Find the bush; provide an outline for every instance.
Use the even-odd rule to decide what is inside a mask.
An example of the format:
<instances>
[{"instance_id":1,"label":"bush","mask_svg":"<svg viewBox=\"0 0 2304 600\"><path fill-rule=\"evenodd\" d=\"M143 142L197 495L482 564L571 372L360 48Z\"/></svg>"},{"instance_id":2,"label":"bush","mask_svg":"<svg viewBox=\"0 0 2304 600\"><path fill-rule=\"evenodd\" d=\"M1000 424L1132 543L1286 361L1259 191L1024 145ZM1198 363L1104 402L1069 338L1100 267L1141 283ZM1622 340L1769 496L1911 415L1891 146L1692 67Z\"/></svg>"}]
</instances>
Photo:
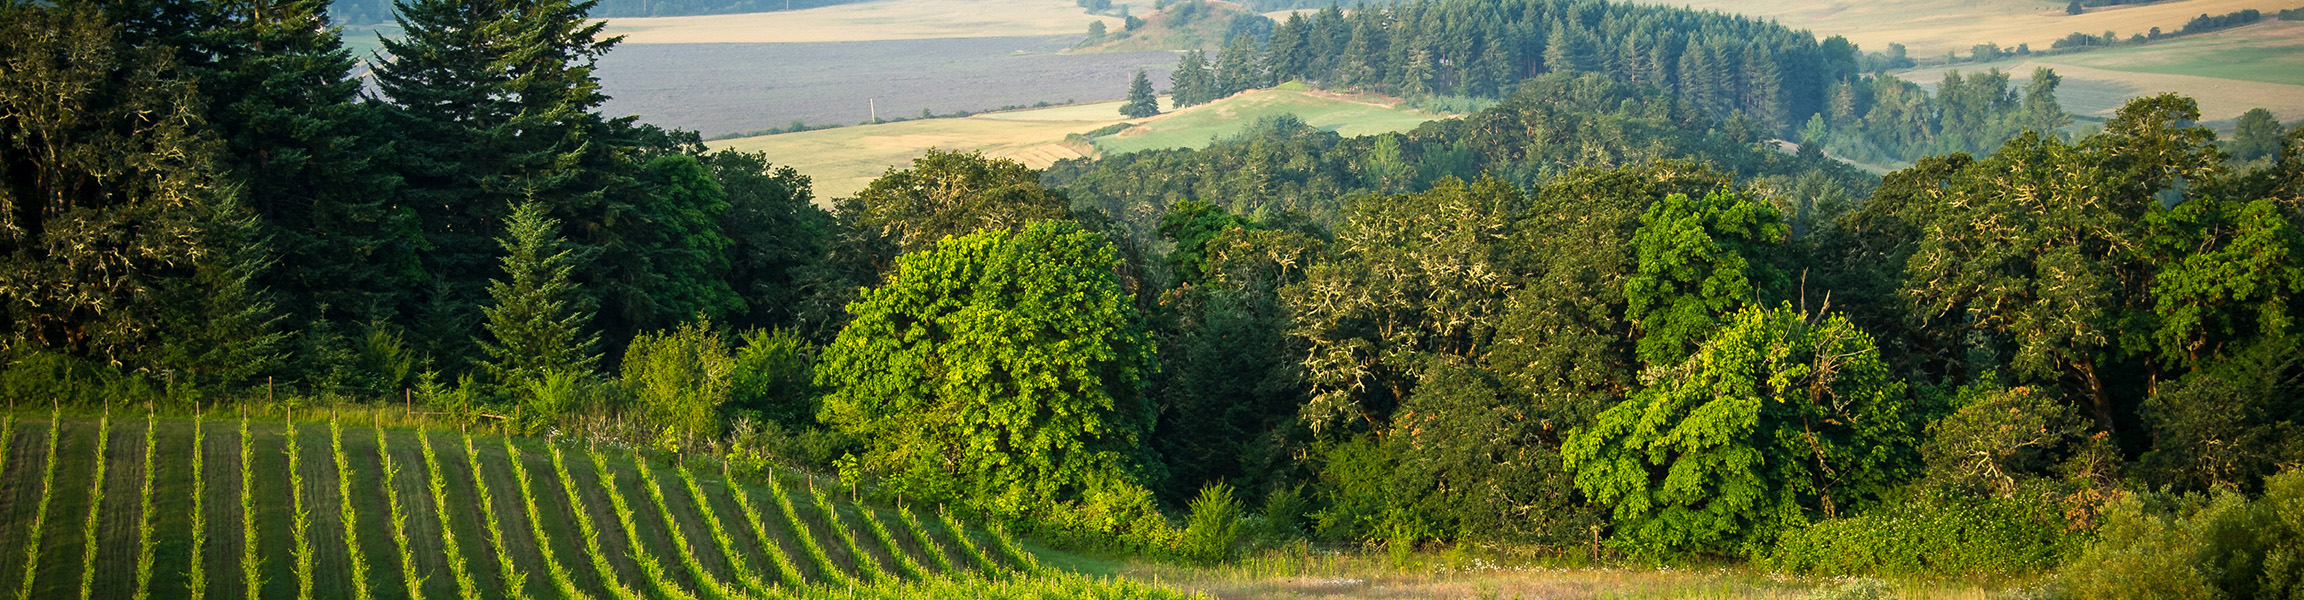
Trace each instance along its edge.
<instances>
[{"instance_id":1,"label":"bush","mask_svg":"<svg viewBox=\"0 0 2304 600\"><path fill-rule=\"evenodd\" d=\"M2062 578L2072 596L2084 599L2167 598L2227 598L2304 599L2304 470L2293 469L2265 481L2266 494L2256 501L2226 489L2207 494L2133 496L2113 505L2107 512L2096 543L2066 569Z\"/></svg>"},{"instance_id":2,"label":"bush","mask_svg":"<svg viewBox=\"0 0 2304 600\"><path fill-rule=\"evenodd\" d=\"M812 383L816 348L795 330L779 328L774 330L754 330L742 336L742 345L734 357L731 407L740 411L751 411L763 419L791 429L806 429L815 423L821 390Z\"/></svg>"},{"instance_id":3,"label":"bush","mask_svg":"<svg viewBox=\"0 0 2304 600\"><path fill-rule=\"evenodd\" d=\"M1828 520L1785 533L1761 561L1771 568L1820 575L1897 576L1916 575L1978 576L2032 573L2052 568L2077 549L2079 537L2068 532L2056 494L2035 485L2025 493L2003 498L1975 498L1949 493L1930 493L1902 503L1886 505L1857 517Z\"/></svg>"},{"instance_id":4,"label":"bush","mask_svg":"<svg viewBox=\"0 0 2304 600\"><path fill-rule=\"evenodd\" d=\"M732 395L731 378L735 363L726 345L708 322L696 322L668 331L640 335L634 339L623 361L622 380L641 410L662 433L659 443L672 444L716 437L719 429L720 409Z\"/></svg>"},{"instance_id":5,"label":"bush","mask_svg":"<svg viewBox=\"0 0 2304 600\"><path fill-rule=\"evenodd\" d=\"M1177 552L1181 558L1203 564L1219 564L1231 558L1242 527L1242 508L1229 485L1219 483L1203 487L1197 498L1190 503L1188 523L1179 540Z\"/></svg>"}]
</instances>

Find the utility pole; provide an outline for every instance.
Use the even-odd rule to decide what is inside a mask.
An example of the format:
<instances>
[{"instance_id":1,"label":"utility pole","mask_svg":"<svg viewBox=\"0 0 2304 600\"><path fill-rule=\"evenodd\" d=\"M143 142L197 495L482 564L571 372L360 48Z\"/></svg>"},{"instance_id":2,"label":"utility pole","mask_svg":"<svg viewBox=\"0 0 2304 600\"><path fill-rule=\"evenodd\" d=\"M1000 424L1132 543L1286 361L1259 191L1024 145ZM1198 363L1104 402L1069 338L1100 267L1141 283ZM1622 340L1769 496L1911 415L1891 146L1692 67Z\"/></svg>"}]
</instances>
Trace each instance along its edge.
<instances>
[{"instance_id":1,"label":"utility pole","mask_svg":"<svg viewBox=\"0 0 2304 600\"><path fill-rule=\"evenodd\" d=\"M871 122L875 123L879 122L876 110L876 98L871 98L867 100L870 108Z\"/></svg>"}]
</instances>

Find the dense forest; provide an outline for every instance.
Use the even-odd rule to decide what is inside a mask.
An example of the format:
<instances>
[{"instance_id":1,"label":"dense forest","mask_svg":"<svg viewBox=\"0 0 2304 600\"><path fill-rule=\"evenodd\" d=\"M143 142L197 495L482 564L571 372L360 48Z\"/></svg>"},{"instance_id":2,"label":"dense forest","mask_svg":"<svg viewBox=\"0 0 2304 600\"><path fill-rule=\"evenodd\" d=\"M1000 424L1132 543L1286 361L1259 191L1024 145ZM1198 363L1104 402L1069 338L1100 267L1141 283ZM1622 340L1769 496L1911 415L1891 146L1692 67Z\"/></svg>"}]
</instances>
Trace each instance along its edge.
<instances>
[{"instance_id":1,"label":"dense forest","mask_svg":"<svg viewBox=\"0 0 2304 600\"><path fill-rule=\"evenodd\" d=\"M860 0L595 0L589 11L592 17L647 17L733 14L796 10L853 3ZM394 23L394 0L340 0L329 4L327 12L333 22L344 25L365 26Z\"/></svg>"},{"instance_id":2,"label":"dense forest","mask_svg":"<svg viewBox=\"0 0 2304 600\"><path fill-rule=\"evenodd\" d=\"M1633 79L1597 69L1488 80L1501 104L1402 134L1345 139L1283 118L1206 149L1146 152L1037 170L976 154L934 152L818 209L806 178L759 155L705 150L695 136L602 116L593 63L613 46L566 0L401 0L406 29L365 91L319 1L266 7L195 0L0 5L0 307L7 324L0 388L13 403L260 407L404 402L457 419L682 451L739 454L835 473L864 492L951 504L1058 544L1209 562L1258 545L1453 547L1588 560L1734 560L1805 573L1996 575L2061 570L2074 597L2295 597L2303 561L2304 384L2293 320L2304 294L2304 131L2252 113L2229 143L2199 125L2196 104L2174 94L2135 99L2094 132L2064 133L2048 76L2019 98L1994 74L1947 89L1929 132L1964 147L1878 178L1768 138L1797 122L1833 124L1828 91L1861 85L1853 68L1762 77L1807 91L1747 105L1670 77ZM1693 18L1703 26L1655 28L1654 47L1825 65L1827 42L1737 19L1603 4L1449 2L1294 21L1274 32L1349 31L1335 56L1286 73L1375 88L1419 81L1353 58L1447 10L1496 11L1494 39L1643 39L1631 22ZM1505 46L1480 41L1447 58L1424 84L1465 85L1465 61Z\"/></svg>"}]
</instances>

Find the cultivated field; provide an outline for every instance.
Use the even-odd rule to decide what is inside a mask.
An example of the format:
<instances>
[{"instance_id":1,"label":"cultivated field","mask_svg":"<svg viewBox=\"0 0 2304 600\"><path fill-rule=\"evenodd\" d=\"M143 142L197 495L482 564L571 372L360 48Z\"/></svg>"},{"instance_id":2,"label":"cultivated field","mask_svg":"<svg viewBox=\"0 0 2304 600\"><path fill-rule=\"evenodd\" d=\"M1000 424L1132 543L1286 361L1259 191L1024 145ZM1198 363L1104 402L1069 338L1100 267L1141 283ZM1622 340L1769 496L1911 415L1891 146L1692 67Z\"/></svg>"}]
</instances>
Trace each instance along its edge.
<instances>
[{"instance_id":1,"label":"cultivated field","mask_svg":"<svg viewBox=\"0 0 2304 600\"><path fill-rule=\"evenodd\" d=\"M1087 14L1069 0L884 0L800 10L747 14L608 19L608 35L623 35L627 44L774 43L830 42L1075 35L1084 35L1091 21L1102 20L1115 32L1122 26L1121 19Z\"/></svg>"},{"instance_id":2,"label":"cultivated field","mask_svg":"<svg viewBox=\"0 0 2304 600\"><path fill-rule=\"evenodd\" d=\"M1353 136L1407 130L1438 116L1342 96L1295 90L1263 90L1142 120L1123 120L1118 113L1119 101L980 115L965 118L924 120L725 140L711 143L712 147L767 153L771 161L792 166L814 179L816 197L825 201L853 194L892 167L902 167L931 148L971 151L1015 159L1036 168L1091 152L1114 153L1166 147L1202 147L1219 137L1231 135L1265 117L1291 113L1315 126ZM1095 139L1093 148L1067 143L1064 138L1125 122L1138 124L1125 132Z\"/></svg>"},{"instance_id":3,"label":"cultivated field","mask_svg":"<svg viewBox=\"0 0 2304 600\"><path fill-rule=\"evenodd\" d=\"M1047 103L1059 104L1121 97L1137 69L1147 70L1157 84L1166 84L1166 71L1177 62L1174 54L1162 52L1083 54L1058 54L1079 37L989 38L793 44L661 44L622 46L601 60L599 74L610 101L601 109L608 115L641 115L644 122L720 136L784 127L796 120L815 125L860 123L871 119L874 104L881 118L919 117L924 108L940 114Z\"/></svg>"},{"instance_id":4,"label":"cultivated field","mask_svg":"<svg viewBox=\"0 0 2304 600\"><path fill-rule=\"evenodd\" d=\"M890 598L1173 598L1182 596L1126 581L1105 581L1043 568L1037 556L1003 533L970 529L935 509L873 507L840 500L795 475L737 484L709 465L680 463L625 448L373 427L358 422L199 420L117 413L107 418L17 414L0 431L0 578L22 598L256 598L630 598L738 600L793 597Z\"/></svg>"},{"instance_id":5,"label":"cultivated field","mask_svg":"<svg viewBox=\"0 0 2304 600\"><path fill-rule=\"evenodd\" d=\"M2129 98L2173 91L2198 100L2205 121L2231 120L2250 109L2264 107L2285 121L2304 118L2304 23L2278 21L2136 46L1951 67L1970 73L1995 67L2013 74L2021 82L2037 67L2049 67L2064 79L2057 96L2071 113L2107 118ZM1932 88L1943 78L1945 67L1899 73L1899 77Z\"/></svg>"},{"instance_id":6,"label":"cultivated field","mask_svg":"<svg viewBox=\"0 0 2304 600\"><path fill-rule=\"evenodd\" d=\"M1971 45L1994 42L2008 49L2026 42L2036 49L2046 49L2055 40L2076 32L2098 35L2110 29L2125 37L2157 27L2172 33L2198 14L2220 15L2253 7L2269 15L2281 9L2298 7L2296 0L2183 0L2150 4L2092 8L2082 15L2065 15L2066 2L2058 0L1899 0L1891 2L1863 2L1848 0L1634 0L1641 3L1691 7L1776 20L1788 26L1813 30L1818 36L1843 35L1867 51L1884 50L1890 42L1905 44L1915 56L1940 56L1948 50L1966 55Z\"/></svg>"}]
</instances>

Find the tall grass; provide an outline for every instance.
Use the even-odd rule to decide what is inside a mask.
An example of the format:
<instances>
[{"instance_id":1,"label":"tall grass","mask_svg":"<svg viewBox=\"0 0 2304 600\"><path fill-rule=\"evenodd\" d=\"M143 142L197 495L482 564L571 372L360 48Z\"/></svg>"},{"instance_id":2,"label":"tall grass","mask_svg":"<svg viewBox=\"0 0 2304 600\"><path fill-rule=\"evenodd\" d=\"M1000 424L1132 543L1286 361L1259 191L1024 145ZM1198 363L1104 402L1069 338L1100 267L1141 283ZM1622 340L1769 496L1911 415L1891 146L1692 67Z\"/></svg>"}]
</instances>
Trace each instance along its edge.
<instances>
[{"instance_id":1,"label":"tall grass","mask_svg":"<svg viewBox=\"0 0 2304 600\"><path fill-rule=\"evenodd\" d=\"M527 598L525 574L520 572L511 557L508 543L504 536L496 506L483 475L482 466L469 433L460 435L472 479L472 485L488 536L488 543L494 554L504 593L509 598ZM538 547L544 555L548 576L559 577L564 575L559 566L552 558L548 547ZM561 597L573 597L572 593L562 593ZM574 591L572 584L567 591Z\"/></svg>"},{"instance_id":2,"label":"tall grass","mask_svg":"<svg viewBox=\"0 0 2304 600\"><path fill-rule=\"evenodd\" d=\"M611 504L612 511L623 530L629 556L637 563L651 587L660 597L681 600L693 600L694 596L679 587L663 569L662 562L648 552L641 539L642 533L633 518L633 512L621 491L615 483L615 475L607 468L604 458L595 449L587 449L587 456L594 468L597 482L602 488Z\"/></svg>"},{"instance_id":3,"label":"tall grass","mask_svg":"<svg viewBox=\"0 0 2304 600\"><path fill-rule=\"evenodd\" d=\"M254 598L260 594L262 585L261 556L258 550L259 539L256 524L256 502L253 490L253 469L254 449L248 417L245 413L241 416L239 430L240 454L239 486L241 509L242 539L240 560L245 597Z\"/></svg>"},{"instance_id":4,"label":"tall grass","mask_svg":"<svg viewBox=\"0 0 2304 600\"><path fill-rule=\"evenodd\" d=\"M602 581L619 600L640 600L640 595L619 583L616 573L600 543L598 528L593 524L572 476L566 467L564 453L557 444L547 442L556 476L565 495L579 533L583 539L586 554ZM634 556L635 562L641 561L642 557ZM526 492L525 478L522 489Z\"/></svg>"},{"instance_id":5,"label":"tall grass","mask_svg":"<svg viewBox=\"0 0 2304 600\"><path fill-rule=\"evenodd\" d=\"M574 586L572 577L553 555L551 539L542 521L542 512L537 504L531 480L519 451L509 438L501 438L510 464L513 470L535 547L543 558L556 593L563 598L589 599L589 595L583 593ZM624 587L614 578L611 570L601 569L602 582L612 595L621 600L637 598L637 594ZM588 527L581 532L587 537L586 544L596 568L602 566L602 558L597 552L598 546ZM587 518L579 512L577 519Z\"/></svg>"},{"instance_id":6,"label":"tall grass","mask_svg":"<svg viewBox=\"0 0 2304 600\"><path fill-rule=\"evenodd\" d=\"M402 579L410 600L423 600L422 589L425 578L415 566L415 557L407 530L407 514L399 496L395 482L400 471L390 455L387 437L383 428L377 426L374 430L382 472L381 482L386 492L389 515L389 532L395 543L399 554Z\"/></svg>"},{"instance_id":7,"label":"tall grass","mask_svg":"<svg viewBox=\"0 0 2304 600\"><path fill-rule=\"evenodd\" d=\"M453 579L458 585L459 597L465 600L478 600L481 596L480 586L473 576L460 546L455 537L447 501L445 476L426 432L419 429L419 444L425 467L430 495L439 527L441 540Z\"/></svg>"},{"instance_id":8,"label":"tall grass","mask_svg":"<svg viewBox=\"0 0 2304 600\"><path fill-rule=\"evenodd\" d=\"M887 574L876 558L865 550L858 542L851 527L846 524L837 509L819 489L810 484L809 491L813 505L822 515L829 528L842 543L854 561L860 574L870 581L884 579Z\"/></svg>"},{"instance_id":9,"label":"tall grass","mask_svg":"<svg viewBox=\"0 0 2304 600\"><path fill-rule=\"evenodd\" d=\"M83 547L83 558L81 568L80 599L87 600L93 596L96 560L100 547L100 524L101 510L105 493L105 477L108 465L107 455L111 436L108 408L99 422L99 440L94 456L94 464L84 528Z\"/></svg>"},{"instance_id":10,"label":"tall grass","mask_svg":"<svg viewBox=\"0 0 2304 600\"><path fill-rule=\"evenodd\" d=\"M370 600L374 596L368 580L368 563L360 543L357 511L351 490L352 470L348 454L344 450L340 420L332 417L329 423L331 443L331 455L336 468L338 495L340 499L340 519L343 532L343 543L348 554L348 568L352 583L354 600Z\"/></svg>"},{"instance_id":11,"label":"tall grass","mask_svg":"<svg viewBox=\"0 0 2304 600\"><path fill-rule=\"evenodd\" d=\"M205 441L204 414L195 414L194 421L193 440L191 446L190 469L191 498L192 502L190 529L190 557L187 572L187 599L192 600L205 600L207 577L205 566L205 550L207 539L207 523L204 498L206 486L204 468Z\"/></svg>"},{"instance_id":12,"label":"tall grass","mask_svg":"<svg viewBox=\"0 0 2304 600\"><path fill-rule=\"evenodd\" d=\"M302 600L310 600L315 577L313 563L312 530L310 519L311 511L307 501L303 474L301 468L301 452L296 424L292 419L287 421L285 432L285 443L289 479L294 543L292 554L294 569L297 574L296 597Z\"/></svg>"},{"instance_id":13,"label":"tall grass","mask_svg":"<svg viewBox=\"0 0 2304 600\"><path fill-rule=\"evenodd\" d=\"M778 478L772 474L767 478L771 486L771 490L795 538L803 549L811 558L822 573L834 583L848 587L855 587L861 582L855 577L841 570L817 541L812 533L800 516Z\"/></svg>"},{"instance_id":14,"label":"tall grass","mask_svg":"<svg viewBox=\"0 0 2304 600\"><path fill-rule=\"evenodd\" d=\"M740 590L724 581L704 567L684 534L679 528L678 521L663 493L660 481L656 479L646 460L635 450L630 454L641 485L659 514L676 557L701 589L708 595L723 600L741 599L748 591ZM600 464L596 455L596 464Z\"/></svg>"},{"instance_id":15,"label":"tall grass","mask_svg":"<svg viewBox=\"0 0 2304 600\"><path fill-rule=\"evenodd\" d=\"M808 587L808 582L791 558L769 533L748 495L727 476L727 466L723 462L723 480L729 483L729 495L736 504L748 527L753 536L769 555L776 566L784 583L797 589Z\"/></svg>"},{"instance_id":16,"label":"tall grass","mask_svg":"<svg viewBox=\"0 0 2304 600\"><path fill-rule=\"evenodd\" d=\"M748 564L706 495L685 465L675 464L675 474L680 479L708 533L739 583L752 594L762 596L774 596L778 595ZM762 544L771 551L778 552L771 541L763 540ZM646 465L641 463L644 474Z\"/></svg>"},{"instance_id":17,"label":"tall grass","mask_svg":"<svg viewBox=\"0 0 2304 600\"><path fill-rule=\"evenodd\" d=\"M52 502L54 487L54 476L58 459L58 445L61 433L60 410L52 413L44 459L43 475L41 481L42 490L33 519L25 531L24 542L25 562L18 596L20 600L30 600L37 571L44 523Z\"/></svg>"},{"instance_id":18,"label":"tall grass","mask_svg":"<svg viewBox=\"0 0 2304 600\"><path fill-rule=\"evenodd\" d=\"M154 473L157 437L156 407L148 410L139 496L137 559L135 581L132 596L135 600L143 600L149 597L149 589L155 557L155 549L152 542L154 530L152 515L154 508L154 485L156 478Z\"/></svg>"}]
</instances>

